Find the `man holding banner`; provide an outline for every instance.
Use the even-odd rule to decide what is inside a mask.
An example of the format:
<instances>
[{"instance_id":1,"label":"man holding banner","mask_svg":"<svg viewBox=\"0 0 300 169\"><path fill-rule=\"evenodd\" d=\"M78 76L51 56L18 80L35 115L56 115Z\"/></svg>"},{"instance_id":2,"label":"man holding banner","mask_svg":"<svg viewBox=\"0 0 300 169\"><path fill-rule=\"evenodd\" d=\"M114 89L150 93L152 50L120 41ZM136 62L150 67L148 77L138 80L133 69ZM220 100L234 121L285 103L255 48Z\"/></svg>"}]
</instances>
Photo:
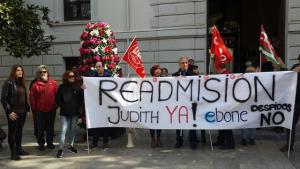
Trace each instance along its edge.
<instances>
[{"instance_id":1,"label":"man holding banner","mask_svg":"<svg viewBox=\"0 0 300 169\"><path fill-rule=\"evenodd\" d=\"M283 152L288 151L289 147L289 141L290 143L290 150L293 150L294 145L295 141L295 128L297 123L299 119L300 113L300 63L297 63L292 66L291 70L297 72L298 74L298 79L296 93L295 105L293 119L292 131L291 136L291 141L290 138L290 131L291 130L287 129L286 138L286 144L279 150ZM298 60L300 57L300 55L299 57Z\"/></svg>"},{"instance_id":2,"label":"man holding banner","mask_svg":"<svg viewBox=\"0 0 300 169\"><path fill-rule=\"evenodd\" d=\"M102 131L103 137L103 144L102 148L107 148L110 146L108 145L109 139L109 129L111 128L95 128L91 131L93 131L93 136L91 148L94 148L98 146L98 143L99 137ZM94 77L110 77L110 75L104 68L102 62L101 63L100 61L95 64L96 72L93 76ZM98 113L102 113L104 112L100 112Z\"/></svg>"},{"instance_id":3,"label":"man holding banner","mask_svg":"<svg viewBox=\"0 0 300 169\"><path fill-rule=\"evenodd\" d=\"M219 134L217 140L218 141L214 143L214 146L219 146L220 149L233 149L235 148L235 144L233 135L233 131L231 130L219 130ZM226 69L225 64L222 64L218 66L220 67L216 67L216 70L218 74L229 74L230 72Z\"/></svg>"},{"instance_id":4,"label":"man holding banner","mask_svg":"<svg viewBox=\"0 0 300 169\"><path fill-rule=\"evenodd\" d=\"M187 56L184 56L178 59L180 60L178 61L180 69L175 73L171 75L173 76L192 76L192 74L188 68L188 62L189 60ZM196 130L189 130L189 137L190 145L191 149L195 149L197 148L197 144L196 139L197 141L196 134ZM183 146L183 130L176 130L176 143L174 147L177 148L179 148Z\"/></svg>"}]
</instances>

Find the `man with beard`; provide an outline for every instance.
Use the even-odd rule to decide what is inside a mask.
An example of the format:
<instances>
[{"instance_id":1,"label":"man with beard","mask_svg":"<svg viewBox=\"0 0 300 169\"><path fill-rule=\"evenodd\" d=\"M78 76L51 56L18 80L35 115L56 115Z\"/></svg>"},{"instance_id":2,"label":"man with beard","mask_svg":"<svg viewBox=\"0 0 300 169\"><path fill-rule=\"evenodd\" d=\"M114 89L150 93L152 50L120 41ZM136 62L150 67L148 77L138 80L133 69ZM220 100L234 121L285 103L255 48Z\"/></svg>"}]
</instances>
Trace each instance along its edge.
<instances>
[{"instance_id":1,"label":"man with beard","mask_svg":"<svg viewBox=\"0 0 300 169\"><path fill-rule=\"evenodd\" d=\"M54 149L55 147L53 144L54 130L54 126L56 111L57 106L55 100L55 94L57 90L57 82L50 78L49 72L47 66L41 64L38 68L38 78L36 82L34 82L30 90L29 99L32 111L36 112L37 116L37 128L38 132L37 137L39 147L37 148L41 151L44 151L45 147L45 141L47 144L47 148ZM44 136L44 131L46 131L46 142Z\"/></svg>"}]
</instances>

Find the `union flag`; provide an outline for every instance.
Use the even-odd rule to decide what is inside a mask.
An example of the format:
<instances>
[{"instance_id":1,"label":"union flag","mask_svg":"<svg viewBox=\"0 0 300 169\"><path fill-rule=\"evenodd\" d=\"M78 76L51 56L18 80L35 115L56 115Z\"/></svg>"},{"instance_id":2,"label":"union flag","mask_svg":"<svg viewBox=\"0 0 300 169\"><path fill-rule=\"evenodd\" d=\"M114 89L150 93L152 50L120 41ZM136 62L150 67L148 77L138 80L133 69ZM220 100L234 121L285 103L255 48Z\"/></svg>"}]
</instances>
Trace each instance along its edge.
<instances>
[{"instance_id":1,"label":"union flag","mask_svg":"<svg viewBox=\"0 0 300 169\"><path fill-rule=\"evenodd\" d=\"M143 63L141 58L141 54L139 50L138 43L138 41L134 38L129 46L123 56L123 60L126 61L126 62L136 73L138 75L142 78L146 77L145 76L145 71Z\"/></svg>"},{"instance_id":2,"label":"union flag","mask_svg":"<svg viewBox=\"0 0 300 169\"><path fill-rule=\"evenodd\" d=\"M268 37L264 29L263 25L261 25L260 43L259 50L261 54L261 56L267 60L272 62L274 64L279 64L279 63L276 58L278 58L278 56L275 51L271 43L270 42Z\"/></svg>"},{"instance_id":3,"label":"union flag","mask_svg":"<svg viewBox=\"0 0 300 169\"><path fill-rule=\"evenodd\" d=\"M220 34L216 26L215 25L212 29L212 33L211 50L211 54L213 54L215 59L214 62L216 68L220 67L220 65L229 63L230 62L234 59L233 58L231 54L225 45L223 39Z\"/></svg>"}]
</instances>

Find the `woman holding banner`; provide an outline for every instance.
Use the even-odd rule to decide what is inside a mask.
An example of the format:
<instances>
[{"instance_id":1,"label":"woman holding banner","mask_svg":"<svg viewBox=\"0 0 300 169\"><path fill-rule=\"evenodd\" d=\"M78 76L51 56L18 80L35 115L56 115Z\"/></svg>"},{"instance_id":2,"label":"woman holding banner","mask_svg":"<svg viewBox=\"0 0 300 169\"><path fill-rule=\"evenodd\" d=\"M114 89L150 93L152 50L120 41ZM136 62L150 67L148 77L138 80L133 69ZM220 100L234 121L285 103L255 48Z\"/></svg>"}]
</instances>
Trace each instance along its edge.
<instances>
[{"instance_id":1,"label":"woman holding banner","mask_svg":"<svg viewBox=\"0 0 300 169\"><path fill-rule=\"evenodd\" d=\"M251 145L255 145L255 141L256 129L254 128L248 128L244 129L241 129L241 136L242 140L241 141L241 145L242 145L246 146L247 144ZM254 67L250 61L251 64L246 67L245 73L252 73L257 72L257 68L255 66ZM249 142L247 142L247 139L249 139Z\"/></svg>"},{"instance_id":2,"label":"woman holding banner","mask_svg":"<svg viewBox=\"0 0 300 169\"><path fill-rule=\"evenodd\" d=\"M150 129L151 141L151 147L153 148L158 147L162 147L161 138L160 140L161 130L156 130ZM154 65L150 70L150 72L151 76L156 77L160 77L161 75L161 69L159 65ZM156 140L155 137L155 132L156 134Z\"/></svg>"}]
</instances>

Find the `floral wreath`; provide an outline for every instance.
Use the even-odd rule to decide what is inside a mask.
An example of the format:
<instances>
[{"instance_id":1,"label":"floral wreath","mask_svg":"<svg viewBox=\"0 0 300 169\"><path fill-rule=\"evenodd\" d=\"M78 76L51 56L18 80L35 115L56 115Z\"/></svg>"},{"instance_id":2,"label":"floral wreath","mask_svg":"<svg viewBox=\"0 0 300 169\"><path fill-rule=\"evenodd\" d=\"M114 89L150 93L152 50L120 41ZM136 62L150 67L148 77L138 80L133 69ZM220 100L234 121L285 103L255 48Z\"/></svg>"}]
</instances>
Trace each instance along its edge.
<instances>
[{"instance_id":1,"label":"floral wreath","mask_svg":"<svg viewBox=\"0 0 300 169\"><path fill-rule=\"evenodd\" d=\"M115 40L114 33L110 30L110 26L106 23L102 22L97 22L93 24L88 23L80 37L81 42L81 46L79 50L80 53L79 66L80 64L79 71L84 72L91 70L95 64L97 62L101 61L105 69L113 75L119 67L119 63L120 59L119 58Z\"/></svg>"}]
</instances>

